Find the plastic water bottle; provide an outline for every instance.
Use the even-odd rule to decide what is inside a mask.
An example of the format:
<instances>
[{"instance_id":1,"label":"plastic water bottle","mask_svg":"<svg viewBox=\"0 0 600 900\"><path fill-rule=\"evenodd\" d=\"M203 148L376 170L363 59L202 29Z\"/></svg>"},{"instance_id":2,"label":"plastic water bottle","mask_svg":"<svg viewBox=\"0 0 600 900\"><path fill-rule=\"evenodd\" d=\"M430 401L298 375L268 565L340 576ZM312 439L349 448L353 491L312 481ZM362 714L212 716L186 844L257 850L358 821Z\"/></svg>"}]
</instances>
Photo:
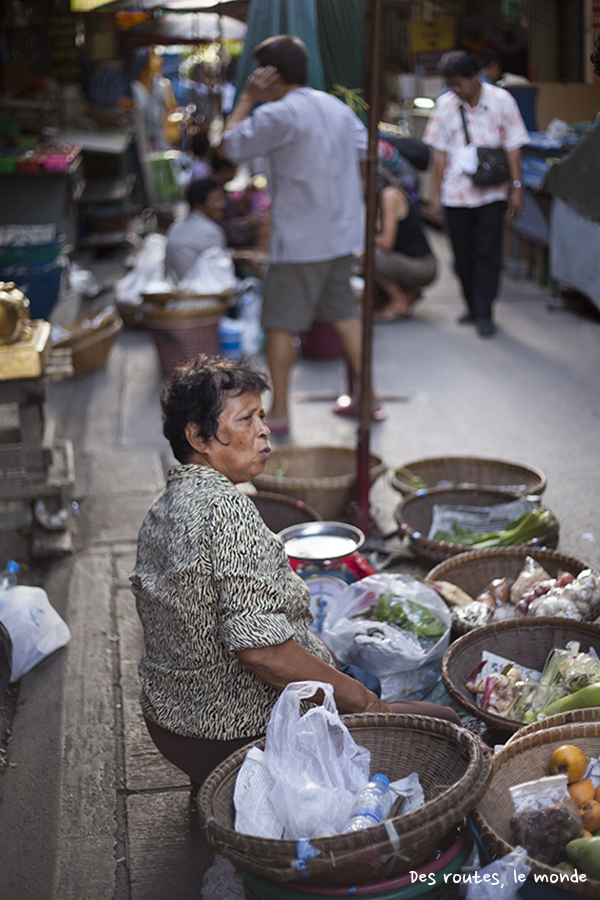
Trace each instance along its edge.
<instances>
[{"instance_id":1,"label":"plastic water bottle","mask_svg":"<svg viewBox=\"0 0 600 900\"><path fill-rule=\"evenodd\" d=\"M242 281L241 286L243 291L240 302L240 315L244 328L242 339L243 353L254 355L261 351L264 341L264 335L260 322L262 303L261 283L259 279L250 276Z\"/></svg>"},{"instance_id":2,"label":"plastic water bottle","mask_svg":"<svg viewBox=\"0 0 600 900\"><path fill-rule=\"evenodd\" d=\"M368 784L358 794L352 808L350 818L342 832L358 831L380 823L389 816L393 802L393 798L389 788L389 778L384 774L379 773L374 775Z\"/></svg>"},{"instance_id":3,"label":"plastic water bottle","mask_svg":"<svg viewBox=\"0 0 600 900\"><path fill-rule=\"evenodd\" d=\"M6 590L17 585L18 582L17 577L17 573L20 568L19 564L13 560L9 560L6 565L6 568L0 572L0 590Z\"/></svg>"}]
</instances>

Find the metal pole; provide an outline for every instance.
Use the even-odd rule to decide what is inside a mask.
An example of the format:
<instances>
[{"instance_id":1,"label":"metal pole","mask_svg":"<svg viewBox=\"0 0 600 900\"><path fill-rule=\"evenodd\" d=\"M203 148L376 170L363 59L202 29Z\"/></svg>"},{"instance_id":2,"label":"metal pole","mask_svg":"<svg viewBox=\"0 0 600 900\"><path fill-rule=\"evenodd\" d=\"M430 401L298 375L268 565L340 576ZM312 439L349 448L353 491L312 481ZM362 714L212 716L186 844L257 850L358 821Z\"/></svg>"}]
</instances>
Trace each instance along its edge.
<instances>
[{"instance_id":1,"label":"metal pole","mask_svg":"<svg viewBox=\"0 0 600 900\"><path fill-rule=\"evenodd\" d=\"M369 529L369 491L370 427L372 394L372 314L374 299L374 240L376 221L376 196L378 121L378 101L380 90L380 54L382 23L382 0L372 0L371 45L370 57L368 137L366 203L366 223L364 269L363 323L362 346L362 366L359 403L360 412L357 445L357 489L358 509L356 524L368 537Z\"/></svg>"}]
</instances>

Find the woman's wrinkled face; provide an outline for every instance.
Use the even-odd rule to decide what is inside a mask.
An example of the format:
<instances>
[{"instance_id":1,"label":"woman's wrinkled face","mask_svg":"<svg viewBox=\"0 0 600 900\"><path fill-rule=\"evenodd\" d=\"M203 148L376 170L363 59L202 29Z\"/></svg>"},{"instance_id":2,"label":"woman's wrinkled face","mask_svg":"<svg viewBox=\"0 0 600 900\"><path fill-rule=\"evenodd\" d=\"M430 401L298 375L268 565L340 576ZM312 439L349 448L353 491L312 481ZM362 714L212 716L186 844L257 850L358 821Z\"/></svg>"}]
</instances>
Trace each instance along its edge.
<instances>
[{"instance_id":1,"label":"woman's wrinkled face","mask_svg":"<svg viewBox=\"0 0 600 900\"><path fill-rule=\"evenodd\" d=\"M268 438L270 431L265 422L265 412L260 393L245 393L236 397L229 397L219 419L217 437L206 441L194 433L198 429L191 423L187 426L186 435L195 452L190 462L209 466L222 473L235 484L247 482L263 471L271 451Z\"/></svg>"}]
</instances>

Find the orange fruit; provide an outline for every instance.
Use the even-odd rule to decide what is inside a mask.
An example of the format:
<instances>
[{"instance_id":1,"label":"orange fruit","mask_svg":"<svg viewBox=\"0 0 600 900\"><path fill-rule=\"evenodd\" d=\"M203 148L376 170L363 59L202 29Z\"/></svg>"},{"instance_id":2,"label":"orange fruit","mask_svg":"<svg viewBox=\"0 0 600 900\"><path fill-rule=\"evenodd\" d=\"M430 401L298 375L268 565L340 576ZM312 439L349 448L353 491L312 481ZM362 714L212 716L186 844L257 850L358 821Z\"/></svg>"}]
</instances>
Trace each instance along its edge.
<instances>
[{"instance_id":1,"label":"orange fruit","mask_svg":"<svg viewBox=\"0 0 600 900\"><path fill-rule=\"evenodd\" d=\"M557 748L552 754L550 760L550 770L553 775L562 774L566 774L569 784L580 781L583 777L587 768L590 758L577 747L568 743Z\"/></svg>"},{"instance_id":2,"label":"orange fruit","mask_svg":"<svg viewBox=\"0 0 600 900\"><path fill-rule=\"evenodd\" d=\"M591 832L584 828L583 833L583 837L591 837L593 836Z\"/></svg>"},{"instance_id":3,"label":"orange fruit","mask_svg":"<svg viewBox=\"0 0 600 900\"><path fill-rule=\"evenodd\" d=\"M582 804L579 808L582 818L584 829L585 829L593 833L600 829L600 803L595 800L589 800Z\"/></svg>"},{"instance_id":4,"label":"orange fruit","mask_svg":"<svg viewBox=\"0 0 600 900\"><path fill-rule=\"evenodd\" d=\"M596 790L594 799L600 802L600 784Z\"/></svg>"},{"instance_id":5,"label":"orange fruit","mask_svg":"<svg viewBox=\"0 0 600 900\"><path fill-rule=\"evenodd\" d=\"M569 785L568 790L571 797L578 807L583 803L589 800L597 799L595 796L595 789L591 779L588 778Z\"/></svg>"}]
</instances>

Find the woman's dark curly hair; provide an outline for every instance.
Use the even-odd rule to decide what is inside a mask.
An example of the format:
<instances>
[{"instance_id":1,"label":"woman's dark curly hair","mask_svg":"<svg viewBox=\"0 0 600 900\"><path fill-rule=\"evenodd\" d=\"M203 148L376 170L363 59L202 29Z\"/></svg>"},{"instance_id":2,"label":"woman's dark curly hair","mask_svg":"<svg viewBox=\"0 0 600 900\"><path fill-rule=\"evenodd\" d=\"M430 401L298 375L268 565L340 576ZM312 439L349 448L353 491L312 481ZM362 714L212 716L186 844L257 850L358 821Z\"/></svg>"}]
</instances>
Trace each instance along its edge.
<instances>
[{"instance_id":1,"label":"woman's dark curly hair","mask_svg":"<svg viewBox=\"0 0 600 900\"><path fill-rule=\"evenodd\" d=\"M232 360L201 355L188 364L177 368L163 389L161 396L161 406L164 435L170 443L175 458L182 464L187 463L193 450L185 435L186 426L190 423L198 426L202 438L207 441L214 437L218 440L217 435L219 420L228 398L256 392L261 393L270 389L268 378L248 359Z\"/></svg>"}]
</instances>

